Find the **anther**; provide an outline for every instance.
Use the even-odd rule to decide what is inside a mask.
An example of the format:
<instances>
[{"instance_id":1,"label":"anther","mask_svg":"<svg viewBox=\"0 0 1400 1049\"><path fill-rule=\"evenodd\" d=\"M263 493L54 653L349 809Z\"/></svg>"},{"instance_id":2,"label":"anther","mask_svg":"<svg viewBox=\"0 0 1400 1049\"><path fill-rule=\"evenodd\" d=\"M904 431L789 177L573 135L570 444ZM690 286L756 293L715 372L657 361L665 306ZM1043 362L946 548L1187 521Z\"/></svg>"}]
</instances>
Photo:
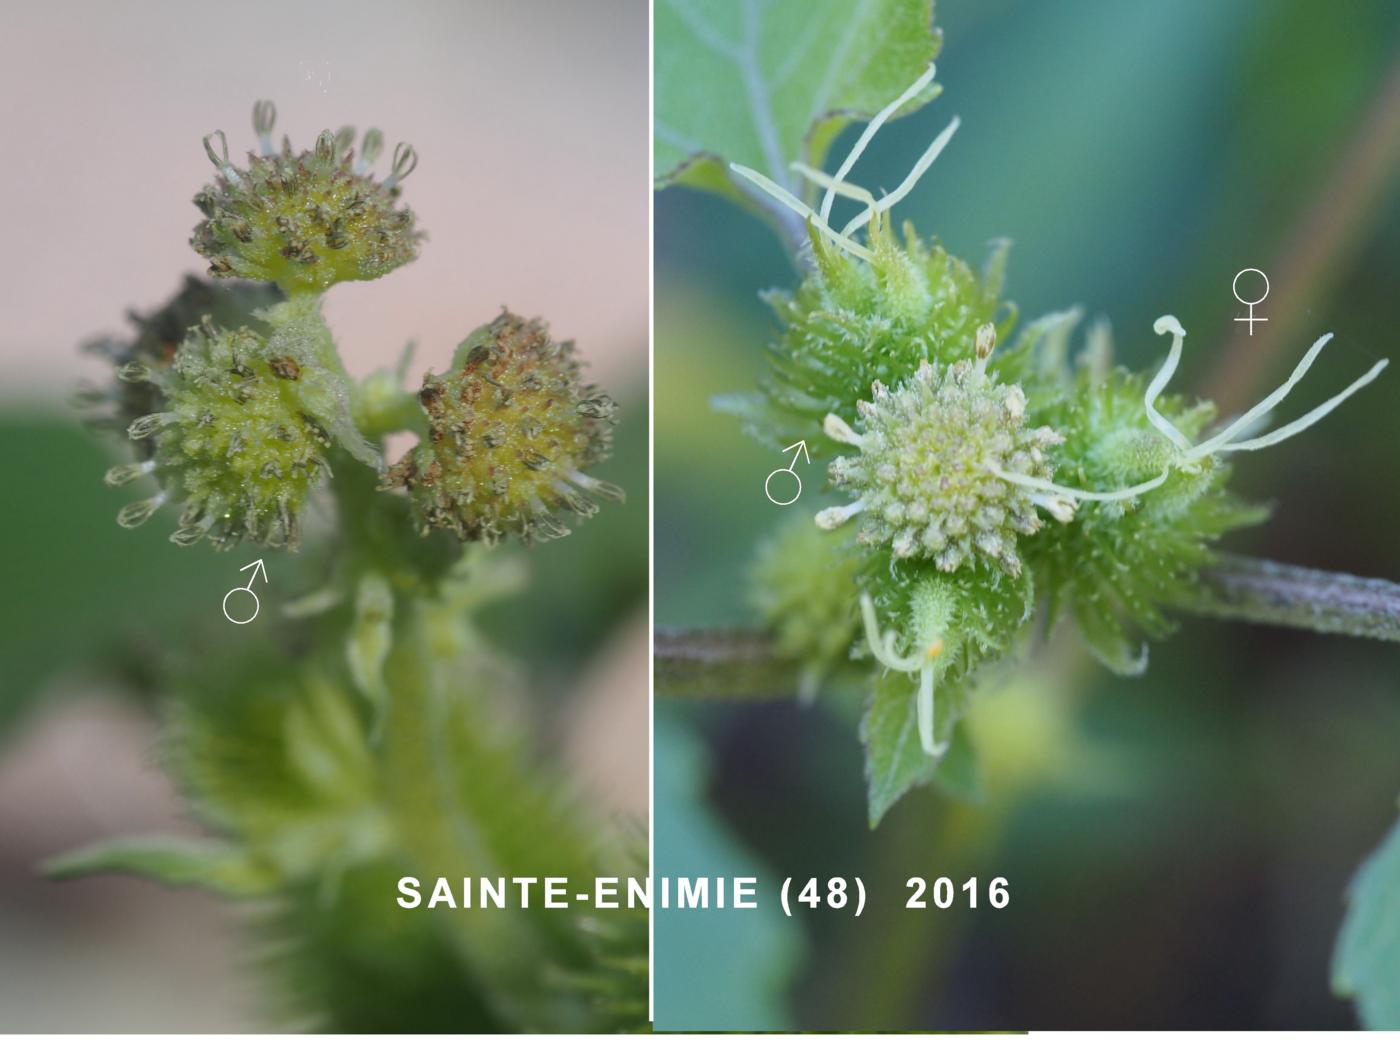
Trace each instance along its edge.
<instances>
[{"instance_id":1,"label":"anther","mask_svg":"<svg viewBox=\"0 0 1400 1049\"><path fill-rule=\"evenodd\" d=\"M366 132L362 141L360 153L353 168L353 173L360 176L367 174L382 153L384 142L382 132L376 128L371 128Z\"/></svg>"},{"instance_id":2,"label":"anther","mask_svg":"<svg viewBox=\"0 0 1400 1049\"><path fill-rule=\"evenodd\" d=\"M216 168L231 183L236 184L241 181L237 171L229 161L226 137L222 130L218 130L206 136L202 140L207 155ZM212 145L212 139L217 137L220 143L220 152L216 153Z\"/></svg>"},{"instance_id":3,"label":"anther","mask_svg":"<svg viewBox=\"0 0 1400 1049\"><path fill-rule=\"evenodd\" d=\"M258 100L253 107L253 125L255 133L258 137L261 156L271 156L275 151L271 135L276 121L276 108L273 102L266 100Z\"/></svg>"},{"instance_id":4,"label":"anther","mask_svg":"<svg viewBox=\"0 0 1400 1049\"><path fill-rule=\"evenodd\" d=\"M146 415L138 418L130 424L127 430L128 436L133 440L142 440L161 430L175 420L175 414L168 412L161 412Z\"/></svg>"},{"instance_id":5,"label":"anther","mask_svg":"<svg viewBox=\"0 0 1400 1049\"><path fill-rule=\"evenodd\" d=\"M397 184L405 179L416 168L418 157L416 151L410 144L401 142L396 146L390 175L385 179L383 186L385 190L392 190Z\"/></svg>"},{"instance_id":6,"label":"anther","mask_svg":"<svg viewBox=\"0 0 1400 1049\"><path fill-rule=\"evenodd\" d=\"M118 514L117 519L118 524L125 528L135 528L144 523L166 502L167 498L166 493L162 492L150 498L129 504L121 509Z\"/></svg>"},{"instance_id":7,"label":"anther","mask_svg":"<svg viewBox=\"0 0 1400 1049\"><path fill-rule=\"evenodd\" d=\"M974 342L975 352L978 359L984 361L990 357L995 347L996 341L996 330L994 325L986 322L977 329Z\"/></svg>"},{"instance_id":8,"label":"anther","mask_svg":"<svg viewBox=\"0 0 1400 1049\"><path fill-rule=\"evenodd\" d=\"M620 503L625 502L625 492L617 485L590 477L580 471L571 469L566 472L565 476L576 485L601 497Z\"/></svg>"},{"instance_id":9,"label":"anther","mask_svg":"<svg viewBox=\"0 0 1400 1049\"><path fill-rule=\"evenodd\" d=\"M155 469L155 460L147 460L142 462L125 464L114 466L107 471L104 476L104 481L108 486L115 487L122 486L150 473Z\"/></svg>"},{"instance_id":10,"label":"anther","mask_svg":"<svg viewBox=\"0 0 1400 1049\"><path fill-rule=\"evenodd\" d=\"M140 383L152 381L152 372L147 365L139 361L129 361L116 370L117 377L122 381L130 383Z\"/></svg>"},{"instance_id":11,"label":"anther","mask_svg":"<svg viewBox=\"0 0 1400 1049\"><path fill-rule=\"evenodd\" d=\"M865 501L859 499L851 503L843 506L829 507L817 513L814 520L817 526L825 530L833 530L844 524L854 516L865 508Z\"/></svg>"},{"instance_id":12,"label":"anther","mask_svg":"<svg viewBox=\"0 0 1400 1049\"><path fill-rule=\"evenodd\" d=\"M865 438L854 431L852 427L834 413L828 413L823 421L823 431L834 440L857 447L863 447L865 443Z\"/></svg>"}]
</instances>

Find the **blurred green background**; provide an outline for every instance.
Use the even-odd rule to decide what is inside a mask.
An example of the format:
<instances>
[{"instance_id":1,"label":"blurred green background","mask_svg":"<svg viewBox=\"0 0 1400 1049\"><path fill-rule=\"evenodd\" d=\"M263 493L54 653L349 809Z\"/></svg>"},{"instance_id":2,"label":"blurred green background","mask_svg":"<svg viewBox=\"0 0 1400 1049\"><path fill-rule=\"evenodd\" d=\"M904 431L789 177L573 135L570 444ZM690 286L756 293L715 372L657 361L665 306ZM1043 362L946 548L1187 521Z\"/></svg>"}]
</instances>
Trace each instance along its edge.
<instances>
[{"instance_id":1,"label":"blurred green background","mask_svg":"<svg viewBox=\"0 0 1400 1049\"><path fill-rule=\"evenodd\" d=\"M1353 1007L1329 993L1329 963L1349 877L1394 820L1400 771L1400 650L1393 645L1191 620L1154 651L1144 679L1115 679L1057 643L989 702L971 727L983 745L980 801L917 793L868 831L856 721L860 696L826 697L810 710L793 704L707 705L656 698L656 873L722 873L865 878L873 897L866 914L784 918L771 902L761 911L656 914L656 1017L659 1028L1335 1028L1355 1025ZM1396 286L1400 283L1400 198L1395 177L1400 6L1380 0L1329 6L1308 2L939 0L941 99L884 131L853 174L864 185L892 187L954 113L963 128L897 214L976 263L994 236L1014 239L1008 290L1025 319L1075 304L1112 321L1121 360L1140 369L1162 353L1150 323L1172 311L1191 333L1175 384L1238 410L1278 383L1318 334L1338 333L1302 398L1315 404L1382 356L1395 357ZM743 577L754 543L783 513L764 499L763 478L782 462L709 407L712 395L754 388L773 323L756 292L794 279L778 239L759 222L720 200L674 189L658 195L655 217L656 623L673 626L749 623ZM1400 380L1394 371L1302 439L1238 461L1237 489L1276 504L1272 522L1232 539L1230 549L1330 570L1400 579ZM1007 910L904 911L907 877L1009 877L1013 902ZM1259 313L1274 319L1245 338L1230 282L1246 266L1267 271L1273 291ZM821 469L806 468L800 510L824 506Z\"/></svg>"}]
</instances>

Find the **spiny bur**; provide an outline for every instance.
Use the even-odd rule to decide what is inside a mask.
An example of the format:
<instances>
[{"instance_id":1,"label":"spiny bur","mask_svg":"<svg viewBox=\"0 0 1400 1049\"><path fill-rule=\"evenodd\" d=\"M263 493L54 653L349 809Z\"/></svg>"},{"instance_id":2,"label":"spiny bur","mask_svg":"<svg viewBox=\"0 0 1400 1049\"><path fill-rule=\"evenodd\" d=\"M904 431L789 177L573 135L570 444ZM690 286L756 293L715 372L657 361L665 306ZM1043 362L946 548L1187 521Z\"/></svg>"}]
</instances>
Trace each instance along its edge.
<instances>
[{"instance_id":1,"label":"spiny bur","mask_svg":"<svg viewBox=\"0 0 1400 1049\"><path fill-rule=\"evenodd\" d=\"M369 170L383 148L383 135L374 128L365 134L358 157L353 150L354 128L321 132L312 150L294 153L287 138L277 150L270 139L276 113L270 102L259 102L254 108L254 127L260 139L260 154L249 154L246 169L231 164L222 130L204 139L205 149L220 174L216 181L202 190L193 200L206 217L195 230L190 244L209 261L210 276L239 277L275 282L286 291L320 291L340 281L374 279L414 259L423 234L415 230L413 212L397 206L401 183L417 164L414 148L402 143L395 150L391 174L378 182Z\"/></svg>"},{"instance_id":2,"label":"spiny bur","mask_svg":"<svg viewBox=\"0 0 1400 1049\"><path fill-rule=\"evenodd\" d=\"M763 401L738 401L752 433L781 447L806 438L812 453L824 455L836 449L826 438L812 432L829 412L850 420L857 402L877 381L893 388L924 362L947 364L965 355L978 329L991 322L1003 336L1014 326L1015 308L1000 299L1010 242L998 241L980 273L933 241L922 241L907 223L902 242L879 222L872 224L872 261L854 260L815 236L812 247L814 265L794 291L772 291L765 296L781 323L781 334L769 353L770 372L762 379Z\"/></svg>"},{"instance_id":3,"label":"spiny bur","mask_svg":"<svg viewBox=\"0 0 1400 1049\"><path fill-rule=\"evenodd\" d=\"M447 529L463 540L495 541L512 534L527 542L559 538L570 533L560 515L566 511L587 518L600 508L591 495L621 501L622 490L582 472L609 455L616 412L615 402L595 386L581 382L573 342L554 343L543 323L504 311L491 324L475 331L459 345L448 373L426 376L418 398L427 420L427 436L385 475L385 487L407 487L424 530Z\"/></svg>"},{"instance_id":4,"label":"spiny bur","mask_svg":"<svg viewBox=\"0 0 1400 1049\"><path fill-rule=\"evenodd\" d=\"M847 661L857 632L856 613L859 591L855 581L865 558L844 534L819 530L805 512L789 515L760 546L751 573L751 602L774 632L779 654L802 665L799 695L806 701L814 698L824 678Z\"/></svg>"}]
</instances>

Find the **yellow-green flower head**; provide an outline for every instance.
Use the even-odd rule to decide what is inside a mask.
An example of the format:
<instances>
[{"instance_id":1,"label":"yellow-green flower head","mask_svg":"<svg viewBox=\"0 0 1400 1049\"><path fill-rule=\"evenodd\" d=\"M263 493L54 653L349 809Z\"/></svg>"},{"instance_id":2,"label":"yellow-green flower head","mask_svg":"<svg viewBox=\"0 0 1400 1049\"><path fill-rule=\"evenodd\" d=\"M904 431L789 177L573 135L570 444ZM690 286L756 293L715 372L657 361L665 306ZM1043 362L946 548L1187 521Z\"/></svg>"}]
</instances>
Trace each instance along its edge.
<instances>
[{"instance_id":1,"label":"yellow-green flower head","mask_svg":"<svg viewBox=\"0 0 1400 1049\"><path fill-rule=\"evenodd\" d=\"M84 404L98 410L88 419L92 425L124 432L136 418L158 411L161 406L160 387L154 383L124 381L121 376L132 373L161 372L169 368L188 329L207 315L217 327L238 327L253 321L254 311L282 302L283 296L274 285L232 281L216 283L188 275L177 294L159 308L147 314L129 311L128 318L135 331L129 336L105 336L88 341L82 348L107 360L116 372L112 384L84 392ZM150 447L142 447L142 453L149 453Z\"/></svg>"},{"instance_id":2,"label":"yellow-green flower head","mask_svg":"<svg viewBox=\"0 0 1400 1049\"><path fill-rule=\"evenodd\" d=\"M1045 451L1063 440L1053 429L1026 425L1026 397L1019 386L998 383L985 369L996 336L989 324L976 334L976 357L941 366L922 363L911 378L893 391L877 381L872 401L859 403L860 433L833 415L826 419L826 431L833 439L858 447L859 455L835 458L828 471L832 483L858 497L850 505L823 510L816 518L820 526L833 529L859 513L858 541L870 545L889 545L893 559L929 558L944 572L980 558L1016 576L1021 569L1016 539L1040 528L1035 492L997 476L997 471L1048 480L1053 472Z\"/></svg>"},{"instance_id":3,"label":"yellow-green flower head","mask_svg":"<svg viewBox=\"0 0 1400 1049\"><path fill-rule=\"evenodd\" d=\"M354 128L322 132L312 150L294 154L287 139L277 151L270 140L276 112L271 103L259 102L254 108L254 126L260 140L260 154L250 154L246 169L239 169L229 161L226 138L221 130L204 139L205 148L220 176L194 198L206 218L195 229L191 244L210 261L209 274L215 277L239 277L274 282L287 291L320 291L340 281L375 279L415 258L423 234L415 230L412 211L396 207L402 182L418 163L413 147L401 143L395 151L390 175L378 182L369 171L384 146L381 132L372 128L364 137L357 159L353 150Z\"/></svg>"},{"instance_id":4,"label":"yellow-green flower head","mask_svg":"<svg viewBox=\"0 0 1400 1049\"><path fill-rule=\"evenodd\" d=\"M591 495L621 501L622 490L582 472L609 455L616 410L613 400L595 386L581 383L573 342L552 342L545 324L504 312L489 325L477 330L458 346L451 369L441 376L427 375L418 398L427 419L427 436L385 475L385 487L407 487L425 531L446 528L463 540L495 541L510 534L529 542L563 537L570 531L558 515L566 510L585 518L599 510Z\"/></svg>"},{"instance_id":5,"label":"yellow-green flower head","mask_svg":"<svg viewBox=\"0 0 1400 1049\"><path fill-rule=\"evenodd\" d=\"M221 549L247 538L262 545L296 547L300 535L298 517L310 493L329 471L325 455L333 438L320 420L327 391L317 389L316 369L294 355L280 352L274 340L255 328L219 329L207 322L190 330L167 372L128 371L127 380L159 385L163 409L133 421L128 432L133 441L154 447L150 459L109 470L106 481L117 486L153 474L161 489L156 496L127 505L117 517L122 526L137 527L168 501L181 505L180 528L170 538L179 545L191 545L206 537Z\"/></svg>"}]
</instances>

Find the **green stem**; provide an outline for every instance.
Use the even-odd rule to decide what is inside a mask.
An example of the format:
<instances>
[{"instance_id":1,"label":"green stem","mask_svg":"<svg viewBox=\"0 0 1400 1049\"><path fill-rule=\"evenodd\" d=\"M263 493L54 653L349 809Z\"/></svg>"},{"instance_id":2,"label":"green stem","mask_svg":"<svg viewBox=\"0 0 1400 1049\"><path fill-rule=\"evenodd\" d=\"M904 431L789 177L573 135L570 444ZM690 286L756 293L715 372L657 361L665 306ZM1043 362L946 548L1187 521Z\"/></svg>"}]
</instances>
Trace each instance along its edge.
<instances>
[{"instance_id":1,"label":"green stem","mask_svg":"<svg viewBox=\"0 0 1400 1049\"><path fill-rule=\"evenodd\" d=\"M421 602L411 601L398 615L395 646L385 672L391 694L379 755L379 771L396 832L406 855L405 870L431 877L500 879L537 873L511 861L488 814L474 810L464 797L462 776L498 777L505 766L490 753L480 726L489 720L473 709L472 687L461 673L460 652L447 652L443 630L433 624L433 611ZM546 920L553 914L528 910L463 907L439 919L502 1017L518 1029L570 1029L579 1022L575 1002L560 995L541 974L542 959L559 959L563 953ZM507 812L518 800L506 794L492 802Z\"/></svg>"},{"instance_id":2,"label":"green stem","mask_svg":"<svg viewBox=\"0 0 1400 1049\"><path fill-rule=\"evenodd\" d=\"M656 695L672 698L695 699L773 700L789 698L795 694L799 668L777 655L767 634L757 629L731 628L686 630L657 628L654 640Z\"/></svg>"},{"instance_id":3,"label":"green stem","mask_svg":"<svg viewBox=\"0 0 1400 1049\"><path fill-rule=\"evenodd\" d=\"M672 630L662 626L655 635L654 647L657 672L657 695L677 699L723 699L746 700L786 699L797 694L798 668L778 657L768 633L755 629L724 629Z\"/></svg>"},{"instance_id":4,"label":"green stem","mask_svg":"<svg viewBox=\"0 0 1400 1049\"><path fill-rule=\"evenodd\" d=\"M1388 641L1400 641L1400 584L1276 563L1262 559L1227 555L1202 573L1203 589L1197 598L1181 605L1183 611L1226 619ZM656 695L676 699L772 700L795 695L799 668L776 654L770 637L759 628L740 628L675 630L662 628L655 635Z\"/></svg>"},{"instance_id":5,"label":"green stem","mask_svg":"<svg viewBox=\"0 0 1400 1049\"><path fill-rule=\"evenodd\" d=\"M1198 600L1183 606L1184 610L1221 618L1388 641L1400 641L1400 584L1380 579L1371 579L1277 563L1263 559L1226 555L1202 576L1206 587Z\"/></svg>"}]
</instances>

